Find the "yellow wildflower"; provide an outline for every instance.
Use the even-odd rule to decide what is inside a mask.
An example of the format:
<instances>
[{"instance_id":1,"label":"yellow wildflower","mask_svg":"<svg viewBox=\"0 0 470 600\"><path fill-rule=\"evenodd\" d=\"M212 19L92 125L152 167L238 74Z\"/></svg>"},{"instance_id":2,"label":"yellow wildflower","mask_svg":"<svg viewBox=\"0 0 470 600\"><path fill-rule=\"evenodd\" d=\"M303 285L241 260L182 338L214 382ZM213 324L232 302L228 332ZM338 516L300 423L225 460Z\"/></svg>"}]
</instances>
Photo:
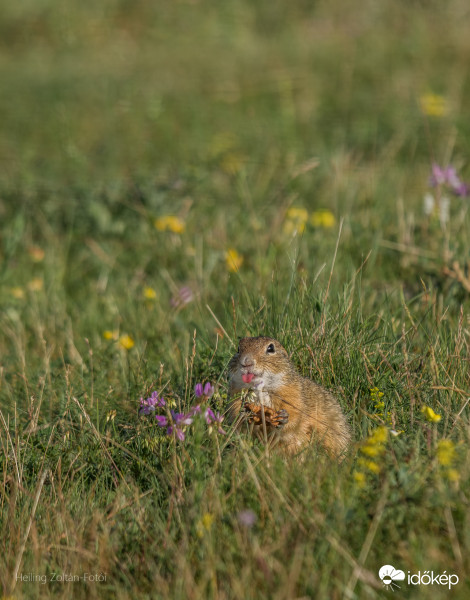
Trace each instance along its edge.
<instances>
[{"instance_id":1,"label":"yellow wildflower","mask_svg":"<svg viewBox=\"0 0 470 600\"><path fill-rule=\"evenodd\" d=\"M143 295L145 299L150 300L154 300L157 298L157 294L155 290L152 287L146 286L143 291Z\"/></svg>"},{"instance_id":2,"label":"yellow wildflower","mask_svg":"<svg viewBox=\"0 0 470 600\"><path fill-rule=\"evenodd\" d=\"M371 398L372 400L376 401L383 397L384 395L385 394L378 389L380 388L375 387L374 388L370 388Z\"/></svg>"},{"instance_id":3,"label":"yellow wildflower","mask_svg":"<svg viewBox=\"0 0 470 600\"><path fill-rule=\"evenodd\" d=\"M457 482L460 478L460 473L455 467L457 456L456 445L451 440L443 439L438 442L436 454L438 462L440 466L440 475L452 482Z\"/></svg>"},{"instance_id":4,"label":"yellow wildflower","mask_svg":"<svg viewBox=\"0 0 470 600\"><path fill-rule=\"evenodd\" d=\"M456 468L450 468L445 470L445 474L446 476L449 480L454 482L459 481L460 477L460 475Z\"/></svg>"},{"instance_id":5,"label":"yellow wildflower","mask_svg":"<svg viewBox=\"0 0 470 600\"><path fill-rule=\"evenodd\" d=\"M432 93L428 93L420 96L420 104L421 110L425 115L429 116L438 117L445 116L449 111L448 103L444 97L440 95Z\"/></svg>"},{"instance_id":6,"label":"yellow wildflower","mask_svg":"<svg viewBox=\"0 0 470 600\"><path fill-rule=\"evenodd\" d=\"M205 513L202 517L198 522L196 526L197 533L198 537L202 538L205 532L210 531L214 520L214 515L210 513Z\"/></svg>"},{"instance_id":7,"label":"yellow wildflower","mask_svg":"<svg viewBox=\"0 0 470 600\"><path fill-rule=\"evenodd\" d=\"M179 217L172 215L167 215L155 219L154 224L155 228L159 231L170 231L174 233L180 234L184 232L185 228L185 224Z\"/></svg>"},{"instance_id":8,"label":"yellow wildflower","mask_svg":"<svg viewBox=\"0 0 470 600\"><path fill-rule=\"evenodd\" d=\"M202 523L205 529L209 530L211 527L214 520L214 515L210 513L205 513L202 518Z\"/></svg>"},{"instance_id":9,"label":"yellow wildflower","mask_svg":"<svg viewBox=\"0 0 470 600\"><path fill-rule=\"evenodd\" d=\"M369 443L361 447L361 452L366 455L370 457L374 458L382 454L383 452L383 446L380 444L371 444Z\"/></svg>"},{"instance_id":10,"label":"yellow wildflower","mask_svg":"<svg viewBox=\"0 0 470 600\"><path fill-rule=\"evenodd\" d=\"M103 333L103 337L108 340L117 340L118 338L118 331L114 330L114 331L109 330L105 330Z\"/></svg>"},{"instance_id":11,"label":"yellow wildflower","mask_svg":"<svg viewBox=\"0 0 470 600\"><path fill-rule=\"evenodd\" d=\"M119 342L120 346L126 350L130 350L135 344L134 340L128 334L124 334L119 338Z\"/></svg>"},{"instance_id":12,"label":"yellow wildflower","mask_svg":"<svg viewBox=\"0 0 470 600\"><path fill-rule=\"evenodd\" d=\"M380 469L379 465L375 462L361 457L358 461L358 465L370 471L375 474L376 474L380 473Z\"/></svg>"},{"instance_id":13,"label":"yellow wildflower","mask_svg":"<svg viewBox=\"0 0 470 600\"><path fill-rule=\"evenodd\" d=\"M453 464L456 458L456 453L455 444L450 440L443 439L438 442L437 447L437 457L438 461L441 466L449 466Z\"/></svg>"},{"instance_id":14,"label":"yellow wildflower","mask_svg":"<svg viewBox=\"0 0 470 600\"><path fill-rule=\"evenodd\" d=\"M15 299L20 299L24 298L24 290L20 287L12 287L10 291L12 295Z\"/></svg>"},{"instance_id":15,"label":"yellow wildflower","mask_svg":"<svg viewBox=\"0 0 470 600\"><path fill-rule=\"evenodd\" d=\"M388 431L387 427L383 426L379 427L378 427L368 439L367 442L370 444L382 444L386 442L388 437Z\"/></svg>"},{"instance_id":16,"label":"yellow wildflower","mask_svg":"<svg viewBox=\"0 0 470 600\"><path fill-rule=\"evenodd\" d=\"M371 399L374 404L374 408L379 412L377 413L379 416L383 416L383 410L385 406L384 402L380 400L385 394L376 387L370 389ZM386 417L390 421L390 413L386 413Z\"/></svg>"},{"instance_id":17,"label":"yellow wildflower","mask_svg":"<svg viewBox=\"0 0 470 600\"><path fill-rule=\"evenodd\" d=\"M28 284L28 289L33 292L37 292L42 290L43 286L44 283L42 278L33 278Z\"/></svg>"},{"instance_id":18,"label":"yellow wildflower","mask_svg":"<svg viewBox=\"0 0 470 600\"><path fill-rule=\"evenodd\" d=\"M388 433L387 427L383 426L377 428L362 444L360 448L361 455L357 461L358 469L352 475L360 487L362 487L368 473L379 474L381 470L381 465L375 461L381 458L385 451L385 442L387 441Z\"/></svg>"},{"instance_id":19,"label":"yellow wildflower","mask_svg":"<svg viewBox=\"0 0 470 600\"><path fill-rule=\"evenodd\" d=\"M308 219L308 212L306 209L297 207L290 207L286 213L286 217L291 220L296 221L303 223L306 223Z\"/></svg>"},{"instance_id":20,"label":"yellow wildflower","mask_svg":"<svg viewBox=\"0 0 470 600\"><path fill-rule=\"evenodd\" d=\"M312 213L310 220L311 224L315 227L331 228L335 225L336 221L335 215L329 210L325 209L321 209Z\"/></svg>"},{"instance_id":21,"label":"yellow wildflower","mask_svg":"<svg viewBox=\"0 0 470 600\"><path fill-rule=\"evenodd\" d=\"M356 483L359 487L364 487L364 486L366 482L366 478L365 474L361 471L354 471L353 473L353 477Z\"/></svg>"},{"instance_id":22,"label":"yellow wildflower","mask_svg":"<svg viewBox=\"0 0 470 600\"><path fill-rule=\"evenodd\" d=\"M283 225L283 233L288 236L293 235L297 233L303 233L305 229L305 223L301 223L290 220L286 220Z\"/></svg>"},{"instance_id":23,"label":"yellow wildflower","mask_svg":"<svg viewBox=\"0 0 470 600\"><path fill-rule=\"evenodd\" d=\"M292 207L287 210L286 216L286 220L283 226L283 232L288 235L296 233L303 233L305 229L308 218L308 213L306 209L298 207Z\"/></svg>"},{"instance_id":24,"label":"yellow wildflower","mask_svg":"<svg viewBox=\"0 0 470 600\"><path fill-rule=\"evenodd\" d=\"M422 414L423 414L427 421L435 423L439 422L441 419L441 415L436 414L431 407L427 406L428 405L424 405L421 409Z\"/></svg>"},{"instance_id":25,"label":"yellow wildflower","mask_svg":"<svg viewBox=\"0 0 470 600\"><path fill-rule=\"evenodd\" d=\"M239 172L242 168L246 159L241 154L233 152L228 152L222 159L220 164L223 171L226 173L233 175Z\"/></svg>"},{"instance_id":26,"label":"yellow wildflower","mask_svg":"<svg viewBox=\"0 0 470 600\"><path fill-rule=\"evenodd\" d=\"M225 256L226 265L229 271L233 272L237 272L241 266L243 262L243 257L235 249L231 248L226 251Z\"/></svg>"}]
</instances>

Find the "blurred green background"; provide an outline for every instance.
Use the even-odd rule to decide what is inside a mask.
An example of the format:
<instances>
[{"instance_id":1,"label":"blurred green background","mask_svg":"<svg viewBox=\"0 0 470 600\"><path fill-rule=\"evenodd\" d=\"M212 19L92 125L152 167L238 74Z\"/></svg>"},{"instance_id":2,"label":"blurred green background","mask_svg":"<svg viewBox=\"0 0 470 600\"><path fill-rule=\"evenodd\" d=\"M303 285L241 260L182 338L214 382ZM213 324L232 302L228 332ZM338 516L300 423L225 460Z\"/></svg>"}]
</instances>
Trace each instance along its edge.
<instances>
[{"instance_id":1,"label":"blurred green background","mask_svg":"<svg viewBox=\"0 0 470 600\"><path fill-rule=\"evenodd\" d=\"M466 1L436 2L197 2L43 2L5 3L0 22L0 56L2 135L0 141L0 203L3 280L10 287L24 286L36 274L28 250L49 247L46 258L72 306L81 299L79 309L87 318L82 306L105 288L132 301L145 283L157 288L167 304L178 287L189 282L201 299L224 310L232 294L220 296L220 281L228 281L224 254L233 247L244 259L243 283L256 297L267 293L273 269L288 281L295 256L297 268L312 276L331 259L341 218L341 259L336 264L340 284L350 279L368 254L372 286L380 294L403 285L409 298L423 290L418 275L429 274L426 284L444 285L439 269L457 256L465 256L469 246L463 219L467 203L454 199L445 231L423 213L423 196L427 191L431 163L454 164L465 179L469 152L468 9ZM281 235L289 207L315 211L326 209L334 215L332 226L310 226L302 243ZM184 236L157 233L154 219L175 214L185 224ZM462 300L458 285L449 294Z\"/></svg>"},{"instance_id":2,"label":"blurred green background","mask_svg":"<svg viewBox=\"0 0 470 600\"><path fill-rule=\"evenodd\" d=\"M2 170L7 181L73 183L156 176L206 167L229 141L216 139L223 134L236 136L232 142L253 178L260 165L300 160L313 154L326 161L344 151L362 162L379 164L386 159L419 165L450 158L450 150L464 156L468 151L468 121L465 117L468 98L468 9L466 1L436 2L281 2L209 1L169 2L63 2L26 0L20 3L5 2L1 20L2 133L1 150ZM443 94L452 109L452 118L428 129L419 106L419 97L430 92ZM453 127L459 134L454 141L448 138Z\"/></svg>"}]
</instances>

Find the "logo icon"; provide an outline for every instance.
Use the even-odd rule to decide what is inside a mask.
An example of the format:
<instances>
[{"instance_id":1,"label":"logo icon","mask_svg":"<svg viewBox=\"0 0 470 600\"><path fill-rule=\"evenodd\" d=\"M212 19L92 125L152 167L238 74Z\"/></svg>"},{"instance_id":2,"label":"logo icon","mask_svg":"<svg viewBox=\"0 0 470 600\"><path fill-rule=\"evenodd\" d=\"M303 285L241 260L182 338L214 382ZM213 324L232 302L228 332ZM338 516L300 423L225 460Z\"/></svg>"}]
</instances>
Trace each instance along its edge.
<instances>
[{"instance_id":1,"label":"logo icon","mask_svg":"<svg viewBox=\"0 0 470 600\"><path fill-rule=\"evenodd\" d=\"M392 565L385 565L380 568L379 572L379 576L387 590L394 591L394 587L399 588L400 586L394 582L405 580L405 575L404 571L395 569Z\"/></svg>"}]
</instances>

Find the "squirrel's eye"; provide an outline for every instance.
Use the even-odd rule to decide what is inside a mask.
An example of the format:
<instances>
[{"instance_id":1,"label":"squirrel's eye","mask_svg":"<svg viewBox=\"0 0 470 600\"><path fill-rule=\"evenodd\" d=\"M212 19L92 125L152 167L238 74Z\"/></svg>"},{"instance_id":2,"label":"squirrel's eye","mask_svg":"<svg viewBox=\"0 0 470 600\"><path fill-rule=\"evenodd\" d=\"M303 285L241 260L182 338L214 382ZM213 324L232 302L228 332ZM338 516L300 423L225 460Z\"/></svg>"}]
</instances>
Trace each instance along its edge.
<instances>
[{"instance_id":1,"label":"squirrel's eye","mask_svg":"<svg viewBox=\"0 0 470 600\"><path fill-rule=\"evenodd\" d=\"M272 344L269 344L266 350L266 353L270 353L271 354L275 353L275 351L274 344L270 343Z\"/></svg>"}]
</instances>

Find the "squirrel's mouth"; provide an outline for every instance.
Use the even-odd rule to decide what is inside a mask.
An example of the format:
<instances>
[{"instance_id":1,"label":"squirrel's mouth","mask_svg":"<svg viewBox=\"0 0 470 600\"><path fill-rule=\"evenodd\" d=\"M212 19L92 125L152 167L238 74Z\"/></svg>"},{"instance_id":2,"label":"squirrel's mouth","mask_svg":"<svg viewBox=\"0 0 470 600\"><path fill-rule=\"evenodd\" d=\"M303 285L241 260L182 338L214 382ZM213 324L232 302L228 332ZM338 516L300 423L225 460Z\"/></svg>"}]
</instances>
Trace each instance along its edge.
<instances>
[{"instance_id":1,"label":"squirrel's mouth","mask_svg":"<svg viewBox=\"0 0 470 600\"><path fill-rule=\"evenodd\" d=\"M243 372L241 374L242 381L249 386L250 384L255 385L259 384L262 374L263 373Z\"/></svg>"}]
</instances>

